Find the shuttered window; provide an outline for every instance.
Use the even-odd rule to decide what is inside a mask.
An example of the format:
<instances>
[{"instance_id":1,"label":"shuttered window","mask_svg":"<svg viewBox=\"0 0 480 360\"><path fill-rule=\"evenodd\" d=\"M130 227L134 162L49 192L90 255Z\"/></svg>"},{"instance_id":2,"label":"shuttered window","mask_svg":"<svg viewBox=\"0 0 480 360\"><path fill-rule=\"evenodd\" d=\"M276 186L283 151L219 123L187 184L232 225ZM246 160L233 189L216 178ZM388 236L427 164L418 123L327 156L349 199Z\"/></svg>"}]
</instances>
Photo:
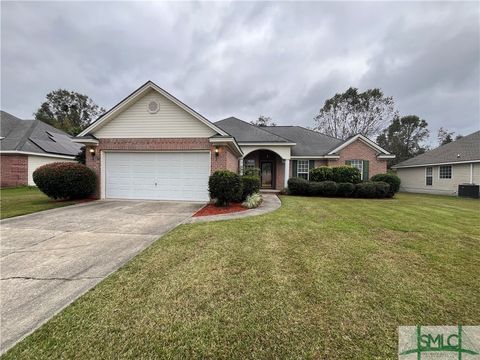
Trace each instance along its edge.
<instances>
[{"instance_id":1,"label":"shuttered window","mask_svg":"<svg viewBox=\"0 0 480 360\"><path fill-rule=\"evenodd\" d=\"M365 181L369 179L369 161L367 160L353 159L354 160L349 160L345 161L345 164L348 165L355 167L359 170L361 178L361 180L365 180Z\"/></svg>"},{"instance_id":2,"label":"shuttered window","mask_svg":"<svg viewBox=\"0 0 480 360\"><path fill-rule=\"evenodd\" d=\"M307 180L309 179L309 161L307 160L298 160L297 163L297 176L301 178L303 178Z\"/></svg>"}]
</instances>

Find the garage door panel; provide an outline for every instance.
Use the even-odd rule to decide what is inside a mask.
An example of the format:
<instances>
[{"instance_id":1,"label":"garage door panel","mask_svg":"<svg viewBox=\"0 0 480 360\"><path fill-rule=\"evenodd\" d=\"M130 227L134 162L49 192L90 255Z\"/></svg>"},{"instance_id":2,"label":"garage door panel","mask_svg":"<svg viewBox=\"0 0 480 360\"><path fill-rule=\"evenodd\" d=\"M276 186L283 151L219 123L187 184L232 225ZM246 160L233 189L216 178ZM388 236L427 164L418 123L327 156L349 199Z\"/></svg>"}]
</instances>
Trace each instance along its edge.
<instances>
[{"instance_id":1,"label":"garage door panel","mask_svg":"<svg viewBox=\"0 0 480 360\"><path fill-rule=\"evenodd\" d=\"M176 200L208 201L208 186L210 153L155 153L105 153L105 176L106 198Z\"/></svg>"}]
</instances>

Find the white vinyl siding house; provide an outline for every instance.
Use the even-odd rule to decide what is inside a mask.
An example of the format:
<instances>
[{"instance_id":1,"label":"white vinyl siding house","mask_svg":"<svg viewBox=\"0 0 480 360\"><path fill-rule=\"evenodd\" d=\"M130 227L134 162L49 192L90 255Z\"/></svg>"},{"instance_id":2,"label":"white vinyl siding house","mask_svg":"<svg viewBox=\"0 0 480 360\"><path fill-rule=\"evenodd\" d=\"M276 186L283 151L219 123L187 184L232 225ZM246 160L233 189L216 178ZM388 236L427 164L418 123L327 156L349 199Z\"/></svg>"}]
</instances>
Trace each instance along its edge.
<instances>
[{"instance_id":1,"label":"white vinyl siding house","mask_svg":"<svg viewBox=\"0 0 480 360\"><path fill-rule=\"evenodd\" d=\"M214 130L200 121L177 105L154 90L150 90L144 96L124 110L105 124L103 124L92 133L97 139L104 138L196 138L209 137L217 134ZM157 103L159 107L158 111L154 113L149 112L149 105L153 102Z\"/></svg>"},{"instance_id":2,"label":"white vinyl siding house","mask_svg":"<svg viewBox=\"0 0 480 360\"><path fill-rule=\"evenodd\" d=\"M407 192L428 193L450 195L456 195L458 191L458 184L471 183L480 184L480 163L468 163L464 164L454 164L448 165L451 169L449 172L445 167L440 174L441 165L426 166L422 166L407 168L401 168L397 169L397 173L401 180L400 190ZM450 174L451 178L444 178ZM431 177L430 172L429 167L431 170Z\"/></svg>"}]
</instances>

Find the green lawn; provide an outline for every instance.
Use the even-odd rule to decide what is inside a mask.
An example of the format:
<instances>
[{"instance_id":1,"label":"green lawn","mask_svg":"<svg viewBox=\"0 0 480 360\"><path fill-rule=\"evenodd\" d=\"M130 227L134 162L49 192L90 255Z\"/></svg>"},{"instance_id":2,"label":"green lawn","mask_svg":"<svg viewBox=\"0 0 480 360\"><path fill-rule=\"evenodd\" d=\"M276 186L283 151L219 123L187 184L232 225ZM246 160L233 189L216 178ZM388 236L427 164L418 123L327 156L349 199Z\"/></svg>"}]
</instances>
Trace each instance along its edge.
<instances>
[{"instance_id":1,"label":"green lawn","mask_svg":"<svg viewBox=\"0 0 480 360\"><path fill-rule=\"evenodd\" d=\"M8 188L0 189L0 218L2 219L27 214L63 206L74 204L76 202L70 201L56 201L49 198L35 187L26 187Z\"/></svg>"},{"instance_id":2,"label":"green lawn","mask_svg":"<svg viewBox=\"0 0 480 360\"><path fill-rule=\"evenodd\" d=\"M180 226L97 286L7 353L4 359L119 359L190 358L257 359L315 358L330 359L396 359L398 325L479 324L480 318L480 201L447 197L400 194L394 200L377 200L282 197L283 206L278 211L262 216L231 221Z\"/></svg>"}]
</instances>

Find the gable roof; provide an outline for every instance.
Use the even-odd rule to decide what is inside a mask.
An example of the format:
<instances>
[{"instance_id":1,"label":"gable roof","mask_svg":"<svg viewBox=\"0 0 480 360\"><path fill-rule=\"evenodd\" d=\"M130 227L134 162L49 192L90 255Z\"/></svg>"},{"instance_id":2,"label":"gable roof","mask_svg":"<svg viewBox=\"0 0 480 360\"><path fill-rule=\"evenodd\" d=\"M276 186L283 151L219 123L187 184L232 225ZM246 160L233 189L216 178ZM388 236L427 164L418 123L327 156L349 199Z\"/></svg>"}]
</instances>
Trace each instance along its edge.
<instances>
[{"instance_id":1,"label":"gable roof","mask_svg":"<svg viewBox=\"0 0 480 360\"><path fill-rule=\"evenodd\" d=\"M404 161L392 167L395 168L401 168L421 166L440 164L460 163L465 162L480 161L480 131L477 131L460 139L444 145L420 155Z\"/></svg>"},{"instance_id":2,"label":"gable roof","mask_svg":"<svg viewBox=\"0 0 480 360\"><path fill-rule=\"evenodd\" d=\"M290 140L266 130L266 128L256 126L234 117L230 117L216 122L215 124L235 138L238 143L269 143L290 144L294 141Z\"/></svg>"},{"instance_id":3,"label":"gable roof","mask_svg":"<svg viewBox=\"0 0 480 360\"><path fill-rule=\"evenodd\" d=\"M328 154L332 155L336 153L352 143L358 140L362 141L363 142L367 145L376 150L380 153L384 155L391 155L391 157L395 157L394 156L374 142L361 134L357 134L355 135L350 137L343 141L334 148L329 151Z\"/></svg>"},{"instance_id":4,"label":"gable roof","mask_svg":"<svg viewBox=\"0 0 480 360\"><path fill-rule=\"evenodd\" d=\"M106 123L125 108L140 98L146 93L151 90L153 90L159 93L163 96L206 125L219 134L225 136L230 135L216 126L207 119L172 95L157 85L153 82L149 80L144 84L106 112L97 119L88 127L77 136L81 137L89 134L97 128Z\"/></svg>"},{"instance_id":5,"label":"gable roof","mask_svg":"<svg viewBox=\"0 0 480 360\"><path fill-rule=\"evenodd\" d=\"M78 154L82 145L74 143L69 135L62 131L50 125L38 120L22 120L4 111L0 111L0 129L2 140L0 140L0 146L1 152L12 152L35 153L41 155L51 154L72 157Z\"/></svg>"},{"instance_id":6,"label":"gable roof","mask_svg":"<svg viewBox=\"0 0 480 360\"><path fill-rule=\"evenodd\" d=\"M329 150L343 142L341 140L328 136L315 131L304 128L300 126L268 126L266 130L277 135L287 138L296 143L296 145L292 147L291 152L292 156L323 156L327 154Z\"/></svg>"}]
</instances>

